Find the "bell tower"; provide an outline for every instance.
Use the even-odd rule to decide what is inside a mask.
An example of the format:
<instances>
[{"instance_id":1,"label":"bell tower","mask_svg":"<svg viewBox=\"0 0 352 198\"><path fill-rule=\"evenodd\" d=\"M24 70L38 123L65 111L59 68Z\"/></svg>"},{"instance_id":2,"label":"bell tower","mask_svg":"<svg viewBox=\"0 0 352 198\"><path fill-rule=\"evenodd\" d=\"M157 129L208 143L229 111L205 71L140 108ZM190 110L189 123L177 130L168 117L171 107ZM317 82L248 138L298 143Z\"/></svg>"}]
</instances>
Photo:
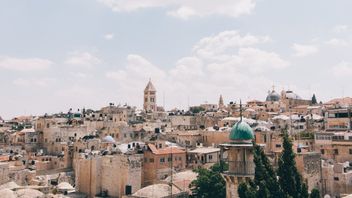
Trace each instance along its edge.
<instances>
[{"instance_id":1,"label":"bell tower","mask_svg":"<svg viewBox=\"0 0 352 198\"><path fill-rule=\"evenodd\" d=\"M156 90L154 86L151 81L151 79L149 79L149 81L145 89L144 90L144 100L143 107L146 112L152 112L157 110L156 97Z\"/></svg>"}]
</instances>

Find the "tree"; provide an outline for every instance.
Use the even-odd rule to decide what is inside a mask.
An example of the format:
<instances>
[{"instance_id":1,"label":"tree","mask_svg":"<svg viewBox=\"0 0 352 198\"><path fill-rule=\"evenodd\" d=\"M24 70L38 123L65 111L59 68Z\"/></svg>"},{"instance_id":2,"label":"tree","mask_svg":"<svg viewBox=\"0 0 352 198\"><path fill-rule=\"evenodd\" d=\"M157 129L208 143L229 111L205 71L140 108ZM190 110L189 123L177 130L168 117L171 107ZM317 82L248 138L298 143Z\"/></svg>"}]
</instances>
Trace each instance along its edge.
<instances>
[{"instance_id":1,"label":"tree","mask_svg":"<svg viewBox=\"0 0 352 198\"><path fill-rule=\"evenodd\" d=\"M200 106L193 106L195 107L190 107L189 111L193 113L194 114L200 113L201 112L206 110L202 107Z\"/></svg>"},{"instance_id":2,"label":"tree","mask_svg":"<svg viewBox=\"0 0 352 198\"><path fill-rule=\"evenodd\" d=\"M239 184L238 190L238 194L240 198L256 198L256 192L254 188L249 184L246 183L248 182L243 182Z\"/></svg>"},{"instance_id":3,"label":"tree","mask_svg":"<svg viewBox=\"0 0 352 198\"><path fill-rule=\"evenodd\" d=\"M301 176L298 172L294 158L295 158L295 155L292 149L292 143L286 132L285 131L283 138L283 151L280 157L279 162L279 167L277 173L279 177L279 183L284 194L293 198L307 198L308 196L307 188L302 182Z\"/></svg>"},{"instance_id":4,"label":"tree","mask_svg":"<svg viewBox=\"0 0 352 198\"><path fill-rule=\"evenodd\" d=\"M317 100L315 94L313 94L311 102L313 103L311 104L317 104Z\"/></svg>"},{"instance_id":5,"label":"tree","mask_svg":"<svg viewBox=\"0 0 352 198\"><path fill-rule=\"evenodd\" d=\"M249 198L253 197L262 198L279 198L284 197L277 180L276 175L268 159L263 150L260 146L254 143L254 155L255 173L254 180L249 182L249 184L245 183L238 187L238 193L241 198Z\"/></svg>"},{"instance_id":6,"label":"tree","mask_svg":"<svg viewBox=\"0 0 352 198\"><path fill-rule=\"evenodd\" d=\"M315 188L311 191L310 198L320 198L320 193L318 189Z\"/></svg>"},{"instance_id":7,"label":"tree","mask_svg":"<svg viewBox=\"0 0 352 198\"><path fill-rule=\"evenodd\" d=\"M269 160L265 154L263 149L258 146L257 147L261 156L262 163L265 169L265 172L266 174L264 178L265 179L267 183L267 187L270 193L272 198L279 198L283 197L283 193L277 179L277 176Z\"/></svg>"},{"instance_id":8,"label":"tree","mask_svg":"<svg viewBox=\"0 0 352 198\"><path fill-rule=\"evenodd\" d=\"M223 173L223 172L228 170L228 164L223 161L219 161L221 162L217 163L210 167L210 169L214 172Z\"/></svg>"},{"instance_id":9,"label":"tree","mask_svg":"<svg viewBox=\"0 0 352 198\"><path fill-rule=\"evenodd\" d=\"M194 170L194 171L198 173L197 179L191 182L190 187L192 190L192 195L193 197L202 198L210 198L214 197L225 198L226 196L226 184L224 180L221 175L221 172L227 170L227 165L223 162L215 164L210 170L204 169L206 168L201 168Z\"/></svg>"}]
</instances>

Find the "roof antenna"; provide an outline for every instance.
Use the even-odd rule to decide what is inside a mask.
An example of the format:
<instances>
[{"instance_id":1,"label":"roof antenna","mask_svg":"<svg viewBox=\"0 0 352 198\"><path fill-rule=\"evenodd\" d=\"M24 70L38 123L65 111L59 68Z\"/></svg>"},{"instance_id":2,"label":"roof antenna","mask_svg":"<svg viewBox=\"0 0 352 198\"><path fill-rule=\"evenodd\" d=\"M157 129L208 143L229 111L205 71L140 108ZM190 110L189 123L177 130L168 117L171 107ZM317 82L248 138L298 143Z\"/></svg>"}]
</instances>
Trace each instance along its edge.
<instances>
[{"instance_id":1,"label":"roof antenna","mask_svg":"<svg viewBox=\"0 0 352 198\"><path fill-rule=\"evenodd\" d=\"M240 122L242 122L242 103L240 98Z\"/></svg>"}]
</instances>

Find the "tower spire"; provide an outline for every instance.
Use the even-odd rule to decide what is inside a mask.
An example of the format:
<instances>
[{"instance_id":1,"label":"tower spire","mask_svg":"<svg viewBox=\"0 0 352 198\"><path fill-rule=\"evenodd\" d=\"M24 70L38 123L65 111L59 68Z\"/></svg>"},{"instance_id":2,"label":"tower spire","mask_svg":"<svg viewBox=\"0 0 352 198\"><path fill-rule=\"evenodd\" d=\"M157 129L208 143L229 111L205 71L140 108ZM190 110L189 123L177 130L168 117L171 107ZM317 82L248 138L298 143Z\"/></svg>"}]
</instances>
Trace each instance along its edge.
<instances>
[{"instance_id":1,"label":"tower spire","mask_svg":"<svg viewBox=\"0 0 352 198\"><path fill-rule=\"evenodd\" d=\"M223 109L224 107L224 103L223 98L221 93L219 100L219 104L218 105L219 109Z\"/></svg>"}]
</instances>

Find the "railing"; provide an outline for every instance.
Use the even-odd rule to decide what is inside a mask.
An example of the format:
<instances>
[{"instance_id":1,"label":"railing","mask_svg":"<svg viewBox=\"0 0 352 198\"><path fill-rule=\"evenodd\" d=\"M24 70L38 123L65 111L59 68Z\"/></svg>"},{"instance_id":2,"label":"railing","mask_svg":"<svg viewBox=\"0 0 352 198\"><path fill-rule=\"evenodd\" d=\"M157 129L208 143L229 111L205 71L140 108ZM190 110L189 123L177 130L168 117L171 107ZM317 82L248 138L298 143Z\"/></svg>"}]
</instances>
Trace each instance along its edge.
<instances>
[{"instance_id":1,"label":"railing","mask_svg":"<svg viewBox=\"0 0 352 198\"><path fill-rule=\"evenodd\" d=\"M254 175L255 171L255 164L252 162L234 161L227 161L227 162L229 166L229 170L225 172L225 174L232 175Z\"/></svg>"}]
</instances>

